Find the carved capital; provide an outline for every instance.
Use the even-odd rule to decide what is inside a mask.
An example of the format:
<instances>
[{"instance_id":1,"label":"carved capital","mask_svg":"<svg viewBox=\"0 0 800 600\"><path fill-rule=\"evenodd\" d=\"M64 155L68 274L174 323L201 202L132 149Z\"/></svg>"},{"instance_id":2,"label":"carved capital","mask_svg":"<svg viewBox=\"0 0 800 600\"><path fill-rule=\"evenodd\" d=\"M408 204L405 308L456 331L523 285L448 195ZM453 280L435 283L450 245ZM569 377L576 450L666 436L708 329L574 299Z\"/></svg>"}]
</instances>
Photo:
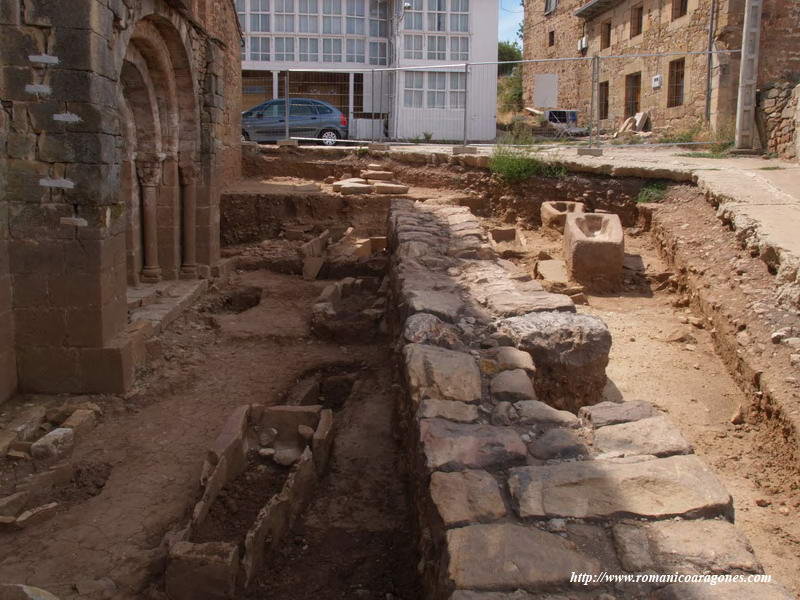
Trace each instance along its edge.
<instances>
[{"instance_id":1,"label":"carved capital","mask_svg":"<svg viewBox=\"0 0 800 600\"><path fill-rule=\"evenodd\" d=\"M141 160L137 160L136 165L137 174L139 181L142 186L158 186L161 180L161 161L157 160L149 160L143 159Z\"/></svg>"}]
</instances>

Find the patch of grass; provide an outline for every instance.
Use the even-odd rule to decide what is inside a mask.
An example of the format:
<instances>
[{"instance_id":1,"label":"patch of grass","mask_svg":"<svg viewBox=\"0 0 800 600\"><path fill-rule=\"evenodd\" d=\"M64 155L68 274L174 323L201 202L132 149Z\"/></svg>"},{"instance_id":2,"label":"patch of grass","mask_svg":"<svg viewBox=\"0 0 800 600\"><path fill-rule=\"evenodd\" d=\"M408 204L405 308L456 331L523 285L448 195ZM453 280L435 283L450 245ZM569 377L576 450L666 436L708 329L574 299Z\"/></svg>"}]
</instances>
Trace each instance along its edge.
<instances>
[{"instance_id":1,"label":"patch of grass","mask_svg":"<svg viewBox=\"0 0 800 600\"><path fill-rule=\"evenodd\" d=\"M548 162L534 156L532 152L526 149L521 149L498 145L495 149L490 160L490 170L501 178L507 183L514 183L526 180L532 177L561 178L566 177L567 169L561 164Z\"/></svg>"},{"instance_id":2,"label":"patch of grass","mask_svg":"<svg viewBox=\"0 0 800 600\"><path fill-rule=\"evenodd\" d=\"M768 166L766 167L761 167L757 169L761 170L765 170L769 171L776 170L783 170L784 168L785 167L775 166Z\"/></svg>"},{"instance_id":3,"label":"patch of grass","mask_svg":"<svg viewBox=\"0 0 800 600\"><path fill-rule=\"evenodd\" d=\"M636 202L639 203L645 203L660 202L663 198L667 190L667 185L662 182L649 182L642 187L637 197Z\"/></svg>"},{"instance_id":4,"label":"patch of grass","mask_svg":"<svg viewBox=\"0 0 800 600\"><path fill-rule=\"evenodd\" d=\"M367 155L369 151L368 148L364 147L359 147L355 149L355 155L359 157L362 157Z\"/></svg>"},{"instance_id":5,"label":"patch of grass","mask_svg":"<svg viewBox=\"0 0 800 600\"><path fill-rule=\"evenodd\" d=\"M729 155L725 152L703 151L696 151L694 152L679 153L674 156L682 157L697 158L703 158L718 159L727 158Z\"/></svg>"}]
</instances>

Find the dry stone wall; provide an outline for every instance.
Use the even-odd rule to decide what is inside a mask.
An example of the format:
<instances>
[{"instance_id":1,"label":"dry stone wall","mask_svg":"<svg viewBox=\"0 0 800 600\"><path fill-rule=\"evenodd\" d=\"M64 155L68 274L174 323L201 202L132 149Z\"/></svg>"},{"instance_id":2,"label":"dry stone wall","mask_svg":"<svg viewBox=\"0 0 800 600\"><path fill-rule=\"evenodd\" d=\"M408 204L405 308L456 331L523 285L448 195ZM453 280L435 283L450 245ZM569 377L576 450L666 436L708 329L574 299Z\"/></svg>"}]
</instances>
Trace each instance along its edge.
<instances>
[{"instance_id":1,"label":"dry stone wall","mask_svg":"<svg viewBox=\"0 0 800 600\"><path fill-rule=\"evenodd\" d=\"M673 423L647 402L599 403L611 339L605 324L597 318L577 314L569 299L546 293L511 263L496 258L477 219L466 208L394 201L389 215L391 327L396 335L405 390L399 409L406 439L426 597L438 600L552 599L552 592L569 592L571 598L707 598L726 597L791 598L777 585L730 584L719 589L705 584L615 585L596 581L583 586L570 581L577 573L674 573L757 574L763 571L743 535L733 525L732 499L715 475L699 460ZM552 401L560 399L570 410L560 410ZM585 386L586 375L595 385Z\"/></svg>"},{"instance_id":2,"label":"dry stone wall","mask_svg":"<svg viewBox=\"0 0 800 600\"><path fill-rule=\"evenodd\" d=\"M786 159L796 159L798 155L798 140L797 133L800 104L800 86L789 82L778 82L761 91L759 105L766 144L765 150Z\"/></svg>"}]
</instances>

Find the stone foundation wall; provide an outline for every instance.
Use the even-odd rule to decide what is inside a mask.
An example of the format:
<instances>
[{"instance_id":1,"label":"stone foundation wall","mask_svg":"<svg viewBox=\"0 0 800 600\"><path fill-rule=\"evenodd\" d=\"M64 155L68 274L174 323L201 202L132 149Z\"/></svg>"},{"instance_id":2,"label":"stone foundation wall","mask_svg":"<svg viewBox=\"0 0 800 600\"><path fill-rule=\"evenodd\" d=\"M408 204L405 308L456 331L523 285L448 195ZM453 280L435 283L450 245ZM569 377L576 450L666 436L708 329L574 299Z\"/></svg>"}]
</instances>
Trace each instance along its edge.
<instances>
[{"instance_id":1,"label":"stone foundation wall","mask_svg":"<svg viewBox=\"0 0 800 600\"><path fill-rule=\"evenodd\" d=\"M405 394L399 406L416 510L421 572L427 598L434 600L492 600L509 595L525 600L560 592L585 600L608 593L617 598L684 598L707 590L707 584L631 584L616 587L595 582L585 586L570 581L574 573L762 573L745 537L733 525L733 500L713 473L693 453L692 448L671 421L647 402L599 403L611 339L601 320L576 313L570 299L541 291L526 273L495 257L479 222L466 208L395 200L389 216L391 327L396 335ZM719 591L727 597L746 597L748 584L729 584ZM775 583L759 589L782 600L792 597ZM581 384L587 377L596 379L589 390Z\"/></svg>"},{"instance_id":2,"label":"stone foundation wall","mask_svg":"<svg viewBox=\"0 0 800 600\"><path fill-rule=\"evenodd\" d=\"M800 85L794 84L787 81L774 84L760 91L759 102L760 118L766 140L765 151L786 159L796 159L798 155L798 146L800 142L797 135L798 123L800 116Z\"/></svg>"}]
</instances>

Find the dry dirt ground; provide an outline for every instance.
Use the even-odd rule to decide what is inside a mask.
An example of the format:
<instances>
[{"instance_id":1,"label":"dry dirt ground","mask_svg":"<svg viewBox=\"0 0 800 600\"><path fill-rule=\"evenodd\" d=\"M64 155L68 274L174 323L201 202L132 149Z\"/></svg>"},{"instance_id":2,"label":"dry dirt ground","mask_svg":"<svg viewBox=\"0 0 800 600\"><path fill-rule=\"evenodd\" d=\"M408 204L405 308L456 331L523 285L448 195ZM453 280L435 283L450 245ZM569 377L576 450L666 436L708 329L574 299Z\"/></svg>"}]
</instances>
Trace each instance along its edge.
<instances>
[{"instance_id":1,"label":"dry dirt ground","mask_svg":"<svg viewBox=\"0 0 800 600\"><path fill-rule=\"evenodd\" d=\"M66 503L54 518L25 530L1 537L0 581L36 584L66 599L79 597L75 587L108 577L117 586L112 598L147 598L158 583L163 567L158 550L165 532L179 523L195 499L203 455L231 410L244 403L276 404L300 376L311 369L344 363L360 364L375 379L374 388L390 392L387 369L388 353L380 346L341 346L316 340L308 329L310 306L326 282L305 282L299 277L256 271L241 275L239 284L264 288L261 304L240 314L209 313L195 308L175 322L161 338L163 356L143 378L138 389L126 399L92 398L106 409L103 421L76 451L75 460L107 464L111 474L98 494L79 502ZM391 396L378 394L360 399L344 420L357 419L356 433L342 436L333 464L333 472L322 486L339 498L357 486L361 503L384 507L375 514L354 507L351 527L363 540L337 558L335 549L350 536L345 525L329 529L329 522L315 528L309 516L308 552L329 556L328 563L317 565L318 577L347 581L352 556L367 549L393 566L380 585L366 577L363 581L384 594L399 590L401 600L414 600L413 587L402 581L402 563L409 556L408 529L404 524L402 480L390 466L397 451L391 429ZM281 593L262 597L307 598L305 585L318 585L307 578L295 579L296 596ZM332 509L315 504L310 514L333 515ZM364 429L379 427L368 438Z\"/></svg>"},{"instance_id":2,"label":"dry dirt ground","mask_svg":"<svg viewBox=\"0 0 800 600\"><path fill-rule=\"evenodd\" d=\"M737 525L746 533L766 572L800 597L800 521L796 518L800 507L800 493L787 487L785 465L773 460L764 451L765 426L757 424L731 424L731 417L748 401L729 374L724 363L716 353L707 326L687 308L677 308L682 299L668 289L657 291L641 277L622 294L613 296L588 295L589 306L578 306L579 311L598 316L606 322L612 334L613 343L608 370L609 382L604 394L608 400L646 400L668 413L695 448L696 453L713 468L734 498ZM649 234L626 230L626 255L641 256L647 278L654 282L660 275L674 270L661 259L653 238ZM543 250L555 258L562 258L561 237L541 231L525 232L532 255ZM713 208L707 204L698 208L713 215ZM521 257L520 262L532 262L530 257ZM770 280L760 282L766 286Z\"/></svg>"}]
</instances>

